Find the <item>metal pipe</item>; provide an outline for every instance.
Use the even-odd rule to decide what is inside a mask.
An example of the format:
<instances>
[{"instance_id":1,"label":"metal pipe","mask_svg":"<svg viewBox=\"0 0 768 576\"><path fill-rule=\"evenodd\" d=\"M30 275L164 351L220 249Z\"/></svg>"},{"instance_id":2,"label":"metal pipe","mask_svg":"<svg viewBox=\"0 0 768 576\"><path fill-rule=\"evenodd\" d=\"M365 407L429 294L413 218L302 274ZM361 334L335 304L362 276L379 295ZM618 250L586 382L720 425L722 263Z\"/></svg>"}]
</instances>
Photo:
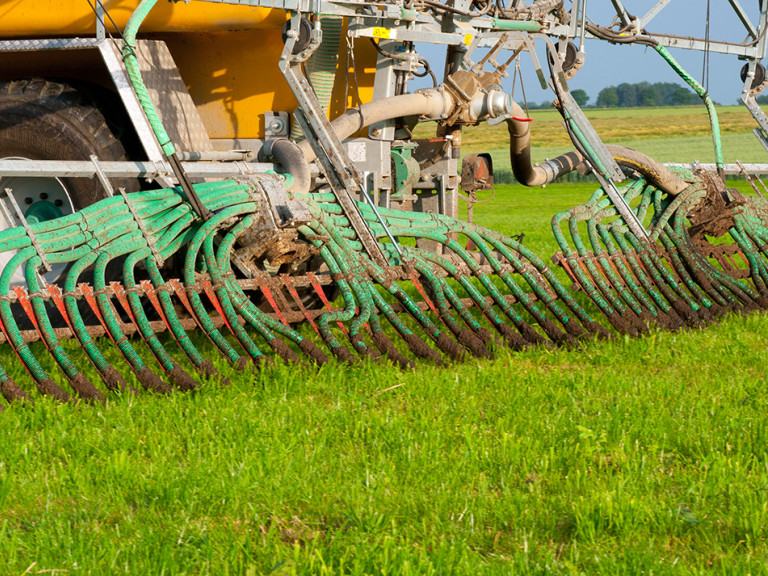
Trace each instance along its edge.
<instances>
[{"instance_id":1,"label":"metal pipe","mask_svg":"<svg viewBox=\"0 0 768 576\"><path fill-rule=\"evenodd\" d=\"M411 94L406 94L378 100L364 104L357 108L347 110L343 115L335 119L331 124L334 131L342 141L362 129L373 124L397 118L412 116L420 116L430 120L435 120L448 116L454 104L453 99L445 92L434 88ZM307 140L298 144L309 163L317 157Z\"/></svg>"},{"instance_id":2,"label":"metal pipe","mask_svg":"<svg viewBox=\"0 0 768 576\"><path fill-rule=\"evenodd\" d=\"M525 113L519 105L513 102L511 116L506 120L510 137L510 162L515 178L524 185L534 187L548 184L559 177L576 169L586 159L579 151L572 151L536 166L531 163L531 150L530 121L524 117ZM667 169L663 165L636 151L620 146L607 146L609 151L619 164L641 172L656 186L671 194L677 194L689 185Z\"/></svg>"},{"instance_id":3,"label":"metal pipe","mask_svg":"<svg viewBox=\"0 0 768 576\"><path fill-rule=\"evenodd\" d=\"M177 156L182 162L191 161L249 161L253 159L256 154L251 150L218 151L213 150L209 151L177 152Z\"/></svg>"},{"instance_id":4,"label":"metal pipe","mask_svg":"<svg viewBox=\"0 0 768 576\"><path fill-rule=\"evenodd\" d=\"M280 138L273 140L268 140L259 152L259 159L266 159L272 156L283 168L283 169L293 177L293 185L291 189L294 193L301 194L305 194L309 193L311 184L311 173L309 163L300 149L294 142L285 138Z\"/></svg>"},{"instance_id":5,"label":"metal pipe","mask_svg":"<svg viewBox=\"0 0 768 576\"><path fill-rule=\"evenodd\" d=\"M92 161L14 160L0 160L0 176L5 177L29 176L34 177L83 177L92 178L98 174ZM106 176L112 178L155 178L172 174L171 166L167 162L135 161L103 162L99 161L99 167ZM235 175L232 164L213 162L186 162L181 164L188 175L195 178L231 178ZM275 171L279 167L272 163L261 163L250 162L241 164L247 169L248 173L264 177L273 177L267 173Z\"/></svg>"}]
</instances>

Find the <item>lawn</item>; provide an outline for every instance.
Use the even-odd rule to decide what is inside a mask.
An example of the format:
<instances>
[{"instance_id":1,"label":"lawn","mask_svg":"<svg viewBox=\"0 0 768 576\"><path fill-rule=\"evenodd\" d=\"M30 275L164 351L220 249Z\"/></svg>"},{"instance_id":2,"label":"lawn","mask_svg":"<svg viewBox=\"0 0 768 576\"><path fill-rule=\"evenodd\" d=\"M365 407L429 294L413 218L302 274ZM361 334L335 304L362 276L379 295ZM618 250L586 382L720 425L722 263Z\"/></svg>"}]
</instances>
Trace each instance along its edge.
<instances>
[{"instance_id":1,"label":"lawn","mask_svg":"<svg viewBox=\"0 0 768 576\"><path fill-rule=\"evenodd\" d=\"M111 397L106 406L61 405L42 399L32 408L15 407L0 415L0 574L254 575L259 574L625 574L765 573L768 559L768 473L765 372L768 361L768 316L727 317L719 325L677 333L653 332L646 338L588 342L579 350L496 350L495 360L475 360L441 369L424 362L416 372L367 363L352 367L335 364L319 368L276 366L251 377L235 375L227 388L211 382L194 395ZM508 233L526 232L525 242L545 258L555 250L548 223L553 213L586 200L593 186L581 184L534 189L499 187L496 202L476 207L476 221Z\"/></svg>"}]
</instances>

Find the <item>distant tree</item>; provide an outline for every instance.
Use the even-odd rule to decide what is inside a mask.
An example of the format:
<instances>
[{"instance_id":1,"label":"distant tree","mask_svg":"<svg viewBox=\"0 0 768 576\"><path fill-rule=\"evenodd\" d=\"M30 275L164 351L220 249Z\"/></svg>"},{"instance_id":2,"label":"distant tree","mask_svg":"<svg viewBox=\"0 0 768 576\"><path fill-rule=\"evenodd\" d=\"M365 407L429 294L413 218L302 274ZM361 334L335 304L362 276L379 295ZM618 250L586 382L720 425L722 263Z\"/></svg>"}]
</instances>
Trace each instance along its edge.
<instances>
[{"instance_id":1,"label":"distant tree","mask_svg":"<svg viewBox=\"0 0 768 576\"><path fill-rule=\"evenodd\" d=\"M660 96L659 92L646 82L637 85L637 98L639 106L649 107L654 106L663 105L663 100Z\"/></svg>"},{"instance_id":2,"label":"distant tree","mask_svg":"<svg viewBox=\"0 0 768 576\"><path fill-rule=\"evenodd\" d=\"M618 107L635 107L639 105L637 94L638 90L638 84L621 83L616 89L616 91L618 98Z\"/></svg>"},{"instance_id":3,"label":"distant tree","mask_svg":"<svg viewBox=\"0 0 768 576\"><path fill-rule=\"evenodd\" d=\"M596 106L605 107L668 106L693 105L700 104L701 100L693 91L678 84L669 82L661 83L654 83L643 82L633 84L623 83L618 86L610 86L600 91ZM768 97L765 101L768 105Z\"/></svg>"},{"instance_id":4,"label":"distant tree","mask_svg":"<svg viewBox=\"0 0 768 576\"><path fill-rule=\"evenodd\" d=\"M691 97L698 98L695 94L693 94L688 90L682 87L677 87L675 91L671 95L670 99L669 104L675 106L693 104Z\"/></svg>"},{"instance_id":5,"label":"distant tree","mask_svg":"<svg viewBox=\"0 0 768 576\"><path fill-rule=\"evenodd\" d=\"M607 108L616 107L619 105L619 98L615 87L611 86L606 88L602 89L598 95L597 102L597 107L603 107Z\"/></svg>"},{"instance_id":6,"label":"distant tree","mask_svg":"<svg viewBox=\"0 0 768 576\"><path fill-rule=\"evenodd\" d=\"M576 89L571 92L571 95L576 102L580 107L585 107L590 98L586 91L582 89Z\"/></svg>"}]
</instances>

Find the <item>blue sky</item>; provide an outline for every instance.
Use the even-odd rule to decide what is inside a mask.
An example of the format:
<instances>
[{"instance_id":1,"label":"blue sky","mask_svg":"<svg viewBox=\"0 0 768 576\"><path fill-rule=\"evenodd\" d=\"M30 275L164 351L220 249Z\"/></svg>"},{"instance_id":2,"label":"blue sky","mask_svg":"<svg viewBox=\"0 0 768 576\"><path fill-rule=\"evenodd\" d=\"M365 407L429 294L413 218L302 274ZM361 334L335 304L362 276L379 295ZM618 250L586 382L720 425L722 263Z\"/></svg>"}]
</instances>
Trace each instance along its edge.
<instances>
[{"instance_id":1,"label":"blue sky","mask_svg":"<svg viewBox=\"0 0 768 576\"><path fill-rule=\"evenodd\" d=\"M623 82L660 81L681 82L678 76L668 67L654 50L640 46L613 45L593 39L586 44L586 63L573 79L571 88L582 88L595 100L601 88ZM672 0L647 27L648 32L670 33L686 36L705 37L707 0ZM739 75L743 62L734 56L711 54L709 90L714 100L723 103L734 103L739 97L742 85ZM710 0L710 39L717 40L743 42L746 38L746 30L733 11L727 0ZM702 81L703 53L677 49L671 51L676 58L697 80ZM587 16L597 24L608 25L614 12L610 0L587 0ZM655 0L625 0L624 4L630 13L641 17L655 4ZM740 0L755 26L759 15L758 0Z\"/></svg>"},{"instance_id":2,"label":"blue sky","mask_svg":"<svg viewBox=\"0 0 768 576\"><path fill-rule=\"evenodd\" d=\"M682 82L656 52L649 48L640 46L612 45L604 41L592 40L586 42L586 63L571 81L571 89L583 88L594 103L600 90L607 86L628 82ZM707 0L672 0L647 27L648 32L669 33L703 38L705 33ZM742 84L738 74L743 64L734 56L711 54L709 90L714 100L724 104L734 104L740 96ZM717 40L743 42L746 38L746 30L734 13L727 0L710 0L710 39ZM539 102L552 99L551 93L543 91L539 85L529 58L523 57L521 63L528 102ZM609 25L615 13L610 0L587 0L587 15L596 24ZM702 80L703 53L672 49L674 56L696 79ZM655 4L656 0L624 0L629 13L641 17ZM759 15L758 0L739 0L755 26ZM442 63L434 50L421 48L430 59L435 70L442 70ZM538 51L539 57L543 62L543 51ZM511 81L507 81L507 89L511 89ZM570 7L570 0L565 0L566 7ZM522 100L518 92L515 99Z\"/></svg>"}]
</instances>

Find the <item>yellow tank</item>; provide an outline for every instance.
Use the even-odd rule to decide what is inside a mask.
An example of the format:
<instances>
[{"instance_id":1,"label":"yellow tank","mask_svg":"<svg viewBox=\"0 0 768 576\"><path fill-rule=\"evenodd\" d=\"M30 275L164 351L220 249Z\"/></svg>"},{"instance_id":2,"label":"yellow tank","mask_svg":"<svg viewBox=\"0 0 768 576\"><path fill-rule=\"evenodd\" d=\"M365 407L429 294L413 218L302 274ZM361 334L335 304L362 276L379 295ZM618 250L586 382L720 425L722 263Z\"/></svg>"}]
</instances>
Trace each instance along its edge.
<instances>
[{"instance_id":1,"label":"yellow tank","mask_svg":"<svg viewBox=\"0 0 768 576\"><path fill-rule=\"evenodd\" d=\"M282 48L281 31L287 17L283 10L203 2L161 2L156 5L141 26L139 37L164 40L168 45L211 138L249 139L264 137L264 112L271 110L295 111L296 103L277 66ZM94 36L96 28L96 17L86 0L9 0L0 7L0 39L7 40L24 38L79 37ZM371 100L376 57L369 43L355 43L355 58L361 100ZM344 111L346 105L356 105L357 91L354 86L347 88L347 79L355 76L339 65L329 115L332 119ZM139 0L105 0L104 4L113 22L122 30ZM27 68L27 59L21 58L16 65L4 63L2 76L21 78L46 75L45 64L36 63L34 68ZM50 58L50 77L62 78L56 58ZM88 72L78 70L78 78L88 77ZM109 32L116 33L113 25L107 20ZM342 64L346 61L340 46Z\"/></svg>"},{"instance_id":2,"label":"yellow tank","mask_svg":"<svg viewBox=\"0 0 768 576\"><path fill-rule=\"evenodd\" d=\"M285 21L285 14L279 10L203 2L185 3L162 2L155 6L142 25L142 32L212 32L230 30L280 29ZM95 33L96 19L93 11L86 0L11 0L4 3L1 10L3 37L87 36ZM120 29L124 28L128 19L138 4L138 0L105 0L104 5L111 18ZM107 19L111 32L116 32Z\"/></svg>"}]
</instances>

